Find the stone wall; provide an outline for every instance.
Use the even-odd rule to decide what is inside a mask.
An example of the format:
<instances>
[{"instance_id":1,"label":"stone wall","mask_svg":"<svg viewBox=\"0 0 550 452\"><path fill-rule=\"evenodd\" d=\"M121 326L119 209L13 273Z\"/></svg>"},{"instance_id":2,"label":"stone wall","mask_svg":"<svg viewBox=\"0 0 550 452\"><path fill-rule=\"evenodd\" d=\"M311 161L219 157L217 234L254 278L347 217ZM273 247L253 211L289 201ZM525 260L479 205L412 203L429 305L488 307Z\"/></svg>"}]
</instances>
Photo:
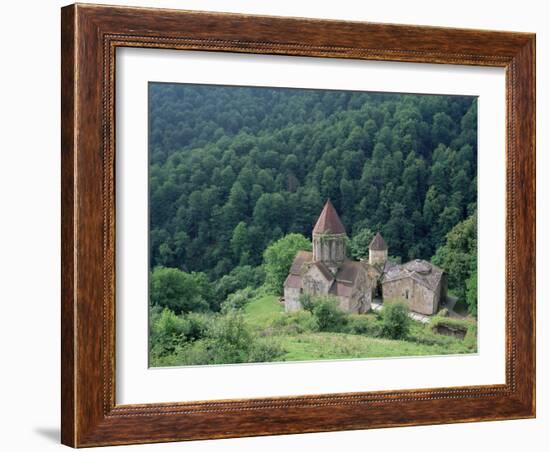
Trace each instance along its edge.
<instances>
[{"instance_id":1,"label":"stone wall","mask_svg":"<svg viewBox=\"0 0 550 452\"><path fill-rule=\"evenodd\" d=\"M346 256L345 243L345 235L343 234L334 235L328 234L313 234L313 261L321 261L327 263L338 263L343 262Z\"/></svg>"},{"instance_id":2,"label":"stone wall","mask_svg":"<svg viewBox=\"0 0 550 452\"><path fill-rule=\"evenodd\" d=\"M414 285L414 290L412 299L410 301L410 309L415 312L426 315L432 315L436 313L438 305L438 300L436 300L436 293L430 289L422 285L415 282Z\"/></svg>"},{"instance_id":3,"label":"stone wall","mask_svg":"<svg viewBox=\"0 0 550 452\"><path fill-rule=\"evenodd\" d=\"M302 284L304 292L316 296L323 296L327 295L330 288L329 283L319 269L315 265L311 265L307 271L303 274L302 279Z\"/></svg>"},{"instance_id":4,"label":"stone wall","mask_svg":"<svg viewBox=\"0 0 550 452\"><path fill-rule=\"evenodd\" d=\"M369 250L369 264L374 265L383 264L387 261L388 255L388 251L386 250Z\"/></svg>"},{"instance_id":5,"label":"stone wall","mask_svg":"<svg viewBox=\"0 0 550 452\"><path fill-rule=\"evenodd\" d=\"M302 309L302 307L299 301L300 289L296 288L292 288L284 287L284 296L285 312L294 312Z\"/></svg>"},{"instance_id":6,"label":"stone wall","mask_svg":"<svg viewBox=\"0 0 550 452\"><path fill-rule=\"evenodd\" d=\"M382 282L382 293L384 300L399 300L405 302L409 307L411 311L426 315L432 315L437 312L439 301L439 291L433 291L409 277L391 281Z\"/></svg>"}]
</instances>

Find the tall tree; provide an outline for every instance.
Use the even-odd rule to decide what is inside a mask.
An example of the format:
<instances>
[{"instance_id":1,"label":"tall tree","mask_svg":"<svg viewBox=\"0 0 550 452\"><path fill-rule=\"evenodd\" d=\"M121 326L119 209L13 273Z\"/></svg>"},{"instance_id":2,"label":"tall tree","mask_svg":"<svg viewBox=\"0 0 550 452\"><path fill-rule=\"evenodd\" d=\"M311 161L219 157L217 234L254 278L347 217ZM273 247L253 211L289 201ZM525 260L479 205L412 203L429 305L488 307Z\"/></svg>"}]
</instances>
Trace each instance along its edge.
<instances>
[{"instance_id":1,"label":"tall tree","mask_svg":"<svg viewBox=\"0 0 550 452\"><path fill-rule=\"evenodd\" d=\"M274 293L279 294L283 294L283 284L289 272L292 263L298 251L301 250L311 251L311 242L303 236L299 234L289 234L270 245L265 251L263 255L264 259L264 268L266 277L265 281L268 288Z\"/></svg>"}]
</instances>

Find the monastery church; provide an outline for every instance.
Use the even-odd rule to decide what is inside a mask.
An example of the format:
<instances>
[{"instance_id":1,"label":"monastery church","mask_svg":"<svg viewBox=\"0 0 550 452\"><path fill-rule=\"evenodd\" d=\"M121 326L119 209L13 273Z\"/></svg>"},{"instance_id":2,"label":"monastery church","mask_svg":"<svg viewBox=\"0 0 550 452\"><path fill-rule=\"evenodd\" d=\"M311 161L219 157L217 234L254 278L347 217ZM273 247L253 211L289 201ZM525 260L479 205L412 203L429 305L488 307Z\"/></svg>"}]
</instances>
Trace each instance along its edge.
<instances>
[{"instance_id":1,"label":"monastery church","mask_svg":"<svg viewBox=\"0 0 550 452\"><path fill-rule=\"evenodd\" d=\"M386 300L399 300L406 303L411 311L426 315L433 315L438 311L441 301L445 300L447 286L445 273L437 267L426 261L417 259L403 264L395 264L388 261L388 247L380 232L376 234L369 246L369 260L353 261L346 256L346 244L347 236L343 225L332 203L328 200L319 217L312 232L313 252L298 251L284 284L284 295L285 311L290 312L301 310L300 295L304 293L316 296L333 296L338 299L339 305L342 310L349 313L365 313L370 310L372 301L376 297Z\"/></svg>"}]
</instances>

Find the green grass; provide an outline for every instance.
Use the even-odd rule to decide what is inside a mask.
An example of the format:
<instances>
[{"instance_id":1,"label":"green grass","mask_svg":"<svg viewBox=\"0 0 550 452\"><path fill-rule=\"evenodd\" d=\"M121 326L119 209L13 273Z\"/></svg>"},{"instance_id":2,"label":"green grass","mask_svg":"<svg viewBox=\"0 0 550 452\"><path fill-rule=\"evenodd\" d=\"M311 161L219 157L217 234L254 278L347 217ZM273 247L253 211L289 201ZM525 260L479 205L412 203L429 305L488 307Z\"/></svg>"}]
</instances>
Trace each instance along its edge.
<instances>
[{"instance_id":1,"label":"green grass","mask_svg":"<svg viewBox=\"0 0 550 452\"><path fill-rule=\"evenodd\" d=\"M382 357L417 356L451 354L460 352L458 348L439 345L426 345L408 341L374 338L358 335L335 333L311 333L284 337L281 343L286 353L282 357L282 361L299 361L325 359L375 358Z\"/></svg>"},{"instance_id":2,"label":"green grass","mask_svg":"<svg viewBox=\"0 0 550 452\"><path fill-rule=\"evenodd\" d=\"M278 296L267 293L265 289L260 287L239 311L242 315L235 318L244 320L233 331L230 327L228 314L205 314L194 321L202 319L207 327L203 336L188 342L184 340L179 344L177 338L173 339L174 350L169 353L158 352L152 359L153 366L162 366L254 362L310 361L317 360L375 358L475 353L477 347L477 328L474 320L461 320L435 316L428 325L413 321L405 341L382 338L381 321L378 314L347 315L345 323L332 331L321 331L317 317L308 311L286 314ZM454 336L438 334L437 329L438 324L462 328L467 331L464 341ZM238 349L238 332L245 334L247 347ZM219 341L220 335L226 335L227 347L220 347ZM231 342L235 336L237 342Z\"/></svg>"},{"instance_id":3,"label":"green grass","mask_svg":"<svg viewBox=\"0 0 550 452\"><path fill-rule=\"evenodd\" d=\"M245 322L256 329L264 329L270 326L273 320L276 316L284 314L284 307L278 300L279 296L262 293L259 293L257 297L253 298L250 302L247 303L244 309L245 318Z\"/></svg>"},{"instance_id":4,"label":"green grass","mask_svg":"<svg viewBox=\"0 0 550 452\"><path fill-rule=\"evenodd\" d=\"M284 306L278 301L280 297L260 291L244 308L245 323L262 336L276 336L284 351L284 355L276 361L303 361L325 359L343 359L438 355L475 352L475 343L437 334L432 331L429 325L414 322L411 331L410 340L394 340L379 338L358 334L335 333L329 332L308 332L296 334L289 334L279 329L273 324L277 317L286 315L284 311ZM368 314L359 316L353 315L349 318L365 317L374 322L376 318L376 314Z\"/></svg>"}]
</instances>

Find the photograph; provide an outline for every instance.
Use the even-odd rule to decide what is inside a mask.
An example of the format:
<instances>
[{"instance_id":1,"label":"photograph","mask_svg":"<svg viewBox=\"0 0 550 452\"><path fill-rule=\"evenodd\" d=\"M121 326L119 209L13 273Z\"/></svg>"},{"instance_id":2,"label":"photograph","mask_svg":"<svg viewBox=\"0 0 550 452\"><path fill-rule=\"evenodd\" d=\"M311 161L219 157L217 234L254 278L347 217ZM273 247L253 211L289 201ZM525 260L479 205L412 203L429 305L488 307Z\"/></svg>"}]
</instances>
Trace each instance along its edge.
<instances>
[{"instance_id":1,"label":"photograph","mask_svg":"<svg viewBox=\"0 0 550 452\"><path fill-rule=\"evenodd\" d=\"M472 354L477 352L477 124L477 96L472 96L148 82L149 213L149 367L159 367Z\"/></svg>"},{"instance_id":2,"label":"photograph","mask_svg":"<svg viewBox=\"0 0 550 452\"><path fill-rule=\"evenodd\" d=\"M550 79L544 59L537 58L548 27L534 2L494 14L495 4L449 10L399 1L400 6L330 3L332 11L293 1L205 9L204 5L133 4L125 0L121 6L81 3L35 8L38 14L24 15L41 31L41 40L24 35L14 53L31 56L13 72L23 88L7 90L14 100L10 118L25 118L19 127L8 127L8 199L18 208L5 224L18 230L6 234L15 253L3 260L21 276L7 279L14 289L7 294L7 363L17 364L9 389L28 379L25 389L8 393L8 412L23 414L7 442L27 450L92 447L167 444L247 450L317 450L383 448L390 442L408 450L470 449L489 439L503 452L514 450L542 439L540 374L546 356L537 333L546 317L536 270L544 259L544 214L537 216L537 188L549 178L537 180L537 142L548 135L539 120L538 83ZM25 299L37 300L28 335L20 320ZM39 271L30 279L28 244ZM58 60L57 70L36 72L36 68ZM29 134L29 114L40 116ZM37 406L29 425L28 400ZM34 251L49 248L42 260ZM58 142L59 159L50 157ZM54 297L45 303L48 286Z\"/></svg>"}]
</instances>

